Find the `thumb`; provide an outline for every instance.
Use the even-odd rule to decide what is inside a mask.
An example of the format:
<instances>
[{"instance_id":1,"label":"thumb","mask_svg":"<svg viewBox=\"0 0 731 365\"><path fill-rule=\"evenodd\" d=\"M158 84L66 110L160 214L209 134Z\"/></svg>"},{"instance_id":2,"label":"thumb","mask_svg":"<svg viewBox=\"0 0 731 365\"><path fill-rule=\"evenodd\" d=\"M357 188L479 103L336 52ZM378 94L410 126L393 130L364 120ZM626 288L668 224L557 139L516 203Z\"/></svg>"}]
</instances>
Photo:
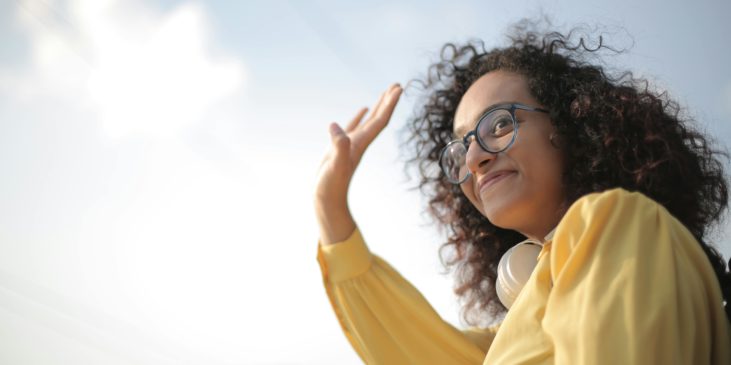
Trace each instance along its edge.
<instances>
[{"instance_id":1,"label":"thumb","mask_svg":"<svg viewBox=\"0 0 731 365\"><path fill-rule=\"evenodd\" d=\"M349 158L351 141L345 131L336 123L331 123L329 130L333 147L334 147L335 159L336 164L341 164Z\"/></svg>"}]
</instances>

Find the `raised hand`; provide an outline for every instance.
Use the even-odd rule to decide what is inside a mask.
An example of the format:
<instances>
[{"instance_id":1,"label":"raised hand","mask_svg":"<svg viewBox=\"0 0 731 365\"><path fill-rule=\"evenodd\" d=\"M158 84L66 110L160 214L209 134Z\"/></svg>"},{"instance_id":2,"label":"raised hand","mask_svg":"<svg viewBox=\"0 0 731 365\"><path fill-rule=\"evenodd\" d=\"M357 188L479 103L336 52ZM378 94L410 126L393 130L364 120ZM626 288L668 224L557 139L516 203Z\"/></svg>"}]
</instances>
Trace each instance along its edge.
<instances>
[{"instance_id":1,"label":"raised hand","mask_svg":"<svg viewBox=\"0 0 731 365\"><path fill-rule=\"evenodd\" d=\"M363 121L368 109L363 107L343 130L337 123L330 124L330 132L332 144L331 150L326 154L320 168L315 197L315 208L320 228L320 239L322 244L329 244L344 240L355 228L355 223L349 210L347 200L348 188L353 175L366 149L384 128L388 124L402 91L400 85L394 84L382 94L379 100L374 106L370 115Z\"/></svg>"}]
</instances>

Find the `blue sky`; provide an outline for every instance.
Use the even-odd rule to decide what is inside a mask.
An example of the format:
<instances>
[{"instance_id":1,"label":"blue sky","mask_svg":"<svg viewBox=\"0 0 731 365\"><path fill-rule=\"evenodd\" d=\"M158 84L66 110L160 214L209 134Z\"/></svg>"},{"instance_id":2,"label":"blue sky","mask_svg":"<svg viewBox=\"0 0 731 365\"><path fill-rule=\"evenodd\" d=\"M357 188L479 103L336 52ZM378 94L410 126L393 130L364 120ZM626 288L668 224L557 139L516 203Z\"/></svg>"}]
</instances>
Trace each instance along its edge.
<instances>
[{"instance_id":1,"label":"blue sky","mask_svg":"<svg viewBox=\"0 0 731 365\"><path fill-rule=\"evenodd\" d=\"M561 30L577 24L602 25L612 45L631 48L627 53L605 59L611 68L633 70L673 96L720 142L731 145L731 54L728 49L730 3L726 1L559 1L401 1L397 2L273 1L266 2L186 1L0 0L0 167L5 174L0 187L0 362L18 364L167 364L332 364L359 363L330 311L315 259L317 228L312 212L312 196L318 164L329 143L327 124L346 121L362 106L370 106L387 85L421 76L444 42L483 39L489 47L503 45L506 26L522 17L547 13ZM437 253L441 235L421 213L423 202L405 181L398 149L398 133L417 104L416 95L408 89L390 125L367 153L352 185L351 208L373 251L387 259L422 291L444 318L460 326L450 278L442 275ZM717 240L727 259L731 251L731 231L723 226Z\"/></svg>"}]
</instances>

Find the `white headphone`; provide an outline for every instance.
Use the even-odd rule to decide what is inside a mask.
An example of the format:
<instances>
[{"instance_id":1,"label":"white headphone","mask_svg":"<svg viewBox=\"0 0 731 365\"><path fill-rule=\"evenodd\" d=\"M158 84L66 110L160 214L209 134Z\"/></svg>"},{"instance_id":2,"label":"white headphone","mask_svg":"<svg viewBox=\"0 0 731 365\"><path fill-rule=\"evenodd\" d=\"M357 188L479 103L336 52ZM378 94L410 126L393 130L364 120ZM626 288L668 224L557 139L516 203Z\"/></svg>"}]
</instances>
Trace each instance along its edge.
<instances>
[{"instance_id":1,"label":"white headphone","mask_svg":"<svg viewBox=\"0 0 731 365\"><path fill-rule=\"evenodd\" d=\"M538 256L542 249L543 243L530 239L519 243L508 250L501 258L498 265L497 274L497 279L495 285L498 297L504 306L509 309L512 305L525 285L537 264ZM545 238L551 240L553 231Z\"/></svg>"}]
</instances>

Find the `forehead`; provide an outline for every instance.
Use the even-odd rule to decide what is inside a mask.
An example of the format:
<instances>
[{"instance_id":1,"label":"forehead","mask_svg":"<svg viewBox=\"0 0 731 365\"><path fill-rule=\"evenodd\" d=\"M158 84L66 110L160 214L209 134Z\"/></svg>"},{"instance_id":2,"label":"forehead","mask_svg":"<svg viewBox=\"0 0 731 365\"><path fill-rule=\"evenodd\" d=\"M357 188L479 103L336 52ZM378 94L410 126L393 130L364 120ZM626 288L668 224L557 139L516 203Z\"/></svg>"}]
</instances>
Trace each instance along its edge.
<instances>
[{"instance_id":1,"label":"forehead","mask_svg":"<svg viewBox=\"0 0 731 365\"><path fill-rule=\"evenodd\" d=\"M458 106L455 114L453 130L457 136L461 136L474 127L479 117L491 106L496 104L516 102L531 105L536 105L537 103L531 95L528 88L527 81L524 76L511 72L496 70L498 71L492 71L482 76L471 85L463 96Z\"/></svg>"}]
</instances>

